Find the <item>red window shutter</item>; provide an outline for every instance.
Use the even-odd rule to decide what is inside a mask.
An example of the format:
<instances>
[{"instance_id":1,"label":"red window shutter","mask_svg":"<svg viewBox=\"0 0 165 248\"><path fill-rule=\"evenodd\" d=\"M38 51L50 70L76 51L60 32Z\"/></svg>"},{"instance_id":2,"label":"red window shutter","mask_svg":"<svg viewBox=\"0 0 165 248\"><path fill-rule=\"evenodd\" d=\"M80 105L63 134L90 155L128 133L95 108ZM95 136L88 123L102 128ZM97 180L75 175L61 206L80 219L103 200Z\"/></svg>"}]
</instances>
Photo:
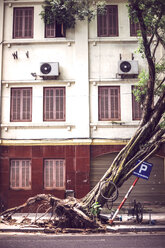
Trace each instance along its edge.
<instances>
[{"instance_id":1,"label":"red window shutter","mask_svg":"<svg viewBox=\"0 0 165 248\"><path fill-rule=\"evenodd\" d=\"M63 189L65 186L65 167L64 160L52 159L46 159L44 162L44 187L47 189L59 188Z\"/></svg>"},{"instance_id":2,"label":"red window shutter","mask_svg":"<svg viewBox=\"0 0 165 248\"><path fill-rule=\"evenodd\" d=\"M45 161L44 170L44 184L45 188L50 187L49 172L49 161L47 160Z\"/></svg>"},{"instance_id":3,"label":"red window shutter","mask_svg":"<svg viewBox=\"0 0 165 248\"><path fill-rule=\"evenodd\" d=\"M22 119L25 120L31 120L31 89L23 89L22 92L22 96L23 94L22 99L23 104L22 108L23 110L22 115Z\"/></svg>"},{"instance_id":4,"label":"red window shutter","mask_svg":"<svg viewBox=\"0 0 165 248\"><path fill-rule=\"evenodd\" d=\"M14 189L30 189L31 187L31 165L30 160L11 160L10 177L10 187Z\"/></svg>"},{"instance_id":5,"label":"red window shutter","mask_svg":"<svg viewBox=\"0 0 165 248\"><path fill-rule=\"evenodd\" d=\"M44 91L44 120L47 121L64 121L65 119L65 88L61 87L60 88L56 87L52 88L45 88Z\"/></svg>"},{"instance_id":6,"label":"red window shutter","mask_svg":"<svg viewBox=\"0 0 165 248\"><path fill-rule=\"evenodd\" d=\"M104 36L108 36L107 23L107 15L106 14L102 15L99 14L98 17L98 23L97 21L98 25L98 36L101 36L99 37Z\"/></svg>"},{"instance_id":7,"label":"red window shutter","mask_svg":"<svg viewBox=\"0 0 165 248\"><path fill-rule=\"evenodd\" d=\"M52 38L56 37L56 22L55 22L51 24L46 24L45 27L45 37L48 38Z\"/></svg>"},{"instance_id":8,"label":"red window shutter","mask_svg":"<svg viewBox=\"0 0 165 248\"><path fill-rule=\"evenodd\" d=\"M140 27L139 23L136 23L132 20L130 20L130 35L133 36L137 36L137 33L139 29L140 31Z\"/></svg>"},{"instance_id":9,"label":"red window shutter","mask_svg":"<svg viewBox=\"0 0 165 248\"><path fill-rule=\"evenodd\" d=\"M28 38L29 37L33 37L33 8L28 8L26 9L25 7L24 12L24 37Z\"/></svg>"},{"instance_id":10,"label":"red window shutter","mask_svg":"<svg viewBox=\"0 0 165 248\"><path fill-rule=\"evenodd\" d=\"M11 94L11 121L16 121L22 119L20 118L21 108L21 93L19 89L12 89Z\"/></svg>"},{"instance_id":11,"label":"red window shutter","mask_svg":"<svg viewBox=\"0 0 165 248\"><path fill-rule=\"evenodd\" d=\"M106 37L117 36L118 36L118 6L116 5L107 5L106 8L106 13L103 15L98 15L97 20L98 18L98 36Z\"/></svg>"},{"instance_id":12,"label":"red window shutter","mask_svg":"<svg viewBox=\"0 0 165 248\"><path fill-rule=\"evenodd\" d=\"M142 109L139 102L137 102L136 98L133 93L133 92L132 93L132 119L135 120L140 120L142 116ZM132 86L132 92L133 90L134 88L134 86Z\"/></svg>"},{"instance_id":13,"label":"red window shutter","mask_svg":"<svg viewBox=\"0 0 165 248\"><path fill-rule=\"evenodd\" d=\"M32 89L30 88L12 88L11 91L11 121L31 121L32 117L32 113L31 115L32 109Z\"/></svg>"},{"instance_id":14,"label":"red window shutter","mask_svg":"<svg viewBox=\"0 0 165 248\"><path fill-rule=\"evenodd\" d=\"M115 88L111 88L113 89L110 89L110 96L109 98L111 102L110 105L111 107L110 116L111 114L110 118L113 119L118 119L120 115L119 110L119 90Z\"/></svg>"},{"instance_id":15,"label":"red window shutter","mask_svg":"<svg viewBox=\"0 0 165 248\"><path fill-rule=\"evenodd\" d=\"M109 27L108 25L109 31L108 29L109 36L118 36L118 6L116 5L110 5L112 6L108 6L108 21Z\"/></svg>"},{"instance_id":16,"label":"red window shutter","mask_svg":"<svg viewBox=\"0 0 165 248\"><path fill-rule=\"evenodd\" d=\"M120 88L118 87L112 86L111 88L110 86L106 87L102 86L104 87L99 87L99 120L120 120Z\"/></svg>"},{"instance_id":17,"label":"red window shutter","mask_svg":"<svg viewBox=\"0 0 165 248\"><path fill-rule=\"evenodd\" d=\"M33 38L33 25L34 11L33 7L22 8L18 7L20 8L14 8L13 32L13 38Z\"/></svg>"},{"instance_id":18,"label":"red window shutter","mask_svg":"<svg viewBox=\"0 0 165 248\"><path fill-rule=\"evenodd\" d=\"M22 174L21 172L22 176L21 174L22 178L22 188L26 188L30 187L31 183L31 172L30 161L26 160L23 160L22 163Z\"/></svg>"},{"instance_id":19,"label":"red window shutter","mask_svg":"<svg viewBox=\"0 0 165 248\"><path fill-rule=\"evenodd\" d=\"M45 88L44 99L44 120L53 120L53 103L54 93L52 88Z\"/></svg>"}]
</instances>

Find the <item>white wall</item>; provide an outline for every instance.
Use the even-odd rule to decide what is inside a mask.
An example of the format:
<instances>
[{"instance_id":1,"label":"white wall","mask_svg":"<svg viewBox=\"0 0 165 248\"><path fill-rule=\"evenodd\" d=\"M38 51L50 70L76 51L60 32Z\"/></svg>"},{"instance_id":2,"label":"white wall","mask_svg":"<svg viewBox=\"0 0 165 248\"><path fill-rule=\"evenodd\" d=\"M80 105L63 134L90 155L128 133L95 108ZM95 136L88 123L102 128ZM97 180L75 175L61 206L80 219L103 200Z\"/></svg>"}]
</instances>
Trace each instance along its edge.
<instances>
[{"instance_id":1,"label":"white wall","mask_svg":"<svg viewBox=\"0 0 165 248\"><path fill-rule=\"evenodd\" d=\"M137 82L137 79L123 80L117 75L119 58L121 53L122 59L128 60L132 59L133 52L135 59L139 61L139 69L143 68L145 63L135 51L138 45L137 37L130 37L128 12L123 0L110 2L112 4L118 4L119 14L119 37L101 38L97 37L97 18L89 24L85 21L81 22L77 22L75 29L67 30L66 38L62 38L48 39L44 38L44 25L39 14L42 8L39 1L26 3L25 6L34 6L34 39L12 39L13 8L25 5L19 1L13 2L11 7L6 3L5 14L5 23L3 59L3 76L2 115L2 138L7 139L37 139L90 138L127 139L131 137L137 126L138 122L132 120L132 107L131 86ZM121 100L121 121L117 123L98 121L98 85L116 85L120 86ZM47 86L66 86L66 122L43 122L43 87ZM14 122L10 122L10 92L12 87L32 87L32 122L20 123ZM57 80L42 80L39 76L35 81L31 73L35 71L38 75L40 62L59 62L60 68L60 75ZM18 59L14 59L12 55L16 50L18 54ZM29 58L25 57L28 50Z\"/></svg>"}]
</instances>

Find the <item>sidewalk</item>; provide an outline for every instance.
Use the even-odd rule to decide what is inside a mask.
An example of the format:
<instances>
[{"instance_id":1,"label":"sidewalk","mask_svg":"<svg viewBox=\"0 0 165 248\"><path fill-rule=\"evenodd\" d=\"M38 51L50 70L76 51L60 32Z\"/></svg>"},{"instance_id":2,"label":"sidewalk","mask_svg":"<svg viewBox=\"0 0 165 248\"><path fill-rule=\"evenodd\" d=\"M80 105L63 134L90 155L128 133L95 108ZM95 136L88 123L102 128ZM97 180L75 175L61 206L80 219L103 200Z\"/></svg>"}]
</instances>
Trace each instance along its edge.
<instances>
[{"instance_id":1,"label":"sidewalk","mask_svg":"<svg viewBox=\"0 0 165 248\"><path fill-rule=\"evenodd\" d=\"M115 220L113 224L111 225L107 225L107 231L110 232L161 232L159 231L165 232L165 214L163 213L153 213L151 214L144 214L142 223L136 223L135 219L125 214L120 215L119 220Z\"/></svg>"},{"instance_id":2,"label":"sidewalk","mask_svg":"<svg viewBox=\"0 0 165 248\"><path fill-rule=\"evenodd\" d=\"M136 223L135 220L126 214L122 214L118 216L117 220L115 220L112 226L108 224L106 224L106 231L114 233L115 232L165 232L165 213L153 213L149 214L147 213L143 215L143 222L140 224ZM11 223L9 224L0 222L0 232L25 232L29 233L30 232L34 233L37 232L46 233L50 233L48 229L43 227L38 227L37 225L27 224L28 223L23 224L21 223L24 218L25 218L26 214L25 213L23 214L16 214L12 217L17 221L15 223ZM27 216L30 220L35 219L35 214L31 214ZM50 218L50 216L48 215L40 219L46 219ZM110 218L110 215L106 214L103 216L106 218ZM56 233L53 230L52 233Z\"/></svg>"}]
</instances>

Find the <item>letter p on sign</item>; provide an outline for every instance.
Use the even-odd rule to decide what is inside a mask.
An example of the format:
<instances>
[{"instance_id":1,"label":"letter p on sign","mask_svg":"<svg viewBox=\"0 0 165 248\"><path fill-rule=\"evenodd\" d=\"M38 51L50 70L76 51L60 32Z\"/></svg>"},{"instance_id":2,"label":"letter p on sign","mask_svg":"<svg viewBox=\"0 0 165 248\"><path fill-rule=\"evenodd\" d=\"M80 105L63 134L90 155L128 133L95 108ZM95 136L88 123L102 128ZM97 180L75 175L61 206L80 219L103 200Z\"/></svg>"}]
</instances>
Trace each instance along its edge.
<instances>
[{"instance_id":1,"label":"letter p on sign","mask_svg":"<svg viewBox=\"0 0 165 248\"><path fill-rule=\"evenodd\" d=\"M139 172L140 174L148 170L146 169L148 168L147 165L142 163L140 167Z\"/></svg>"},{"instance_id":2,"label":"letter p on sign","mask_svg":"<svg viewBox=\"0 0 165 248\"><path fill-rule=\"evenodd\" d=\"M152 169L153 164L147 162L143 162L134 170L133 175L134 175L141 178L148 180ZM137 162L137 165L140 161L139 159Z\"/></svg>"}]
</instances>

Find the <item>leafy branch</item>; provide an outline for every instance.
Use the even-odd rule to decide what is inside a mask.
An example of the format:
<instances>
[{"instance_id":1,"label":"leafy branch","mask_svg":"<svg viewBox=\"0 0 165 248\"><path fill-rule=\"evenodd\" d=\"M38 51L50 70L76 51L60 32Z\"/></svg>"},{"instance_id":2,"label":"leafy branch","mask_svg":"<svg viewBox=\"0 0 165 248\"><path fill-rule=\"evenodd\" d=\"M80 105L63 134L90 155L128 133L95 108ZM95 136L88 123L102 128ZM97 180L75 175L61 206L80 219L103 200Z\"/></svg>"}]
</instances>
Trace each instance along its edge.
<instances>
[{"instance_id":1,"label":"leafy branch","mask_svg":"<svg viewBox=\"0 0 165 248\"><path fill-rule=\"evenodd\" d=\"M105 1L95 1L97 2L90 0L46 0L44 6L43 4L43 9L40 14L45 23L49 24L54 23L55 20L58 24L63 24L67 30L67 28L74 28L75 25L77 20L83 21L83 20L87 19L89 22L93 20L97 14L98 13L103 14L105 11Z\"/></svg>"}]
</instances>

